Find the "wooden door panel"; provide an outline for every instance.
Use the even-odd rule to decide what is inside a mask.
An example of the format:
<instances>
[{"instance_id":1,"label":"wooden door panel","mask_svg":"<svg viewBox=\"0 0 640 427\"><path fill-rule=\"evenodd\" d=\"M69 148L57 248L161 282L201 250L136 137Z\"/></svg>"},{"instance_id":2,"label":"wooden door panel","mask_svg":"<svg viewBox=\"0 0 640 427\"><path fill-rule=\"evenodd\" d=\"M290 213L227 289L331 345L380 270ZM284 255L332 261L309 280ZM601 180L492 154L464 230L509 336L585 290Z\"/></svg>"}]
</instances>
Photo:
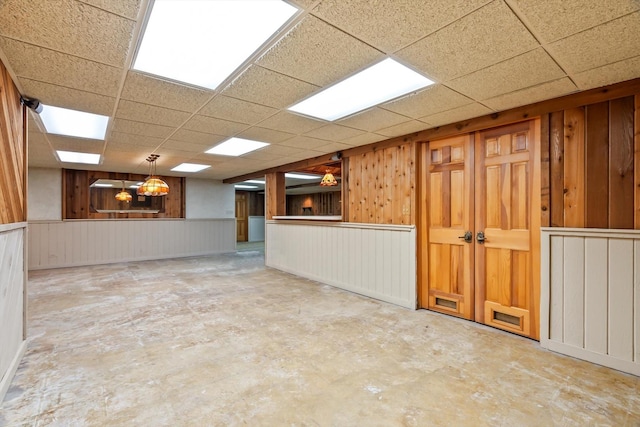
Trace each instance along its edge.
<instances>
[{"instance_id":1,"label":"wooden door panel","mask_svg":"<svg viewBox=\"0 0 640 427\"><path fill-rule=\"evenodd\" d=\"M538 121L532 121L476 133L476 153L481 153L476 157L475 170L476 216L475 232L484 232L485 240L483 244L478 243L476 249L476 321L524 335L536 337L537 329L530 326L538 308L532 295L537 290L533 290L532 251L532 206L534 183L532 174L536 143L534 127ZM534 228L533 233L539 233L538 229Z\"/></svg>"},{"instance_id":2,"label":"wooden door panel","mask_svg":"<svg viewBox=\"0 0 640 427\"><path fill-rule=\"evenodd\" d=\"M248 214L247 197L246 193L236 192L235 198L236 228L236 240L239 242L244 242L248 241Z\"/></svg>"},{"instance_id":3,"label":"wooden door panel","mask_svg":"<svg viewBox=\"0 0 640 427\"><path fill-rule=\"evenodd\" d=\"M472 167L471 146L472 137L468 135L430 142L427 155L426 187L428 191L428 217L427 221L429 241L427 285L428 299L428 308L469 319L473 319L473 244L467 243L459 237L471 230L472 222L471 171Z\"/></svg>"}]
</instances>

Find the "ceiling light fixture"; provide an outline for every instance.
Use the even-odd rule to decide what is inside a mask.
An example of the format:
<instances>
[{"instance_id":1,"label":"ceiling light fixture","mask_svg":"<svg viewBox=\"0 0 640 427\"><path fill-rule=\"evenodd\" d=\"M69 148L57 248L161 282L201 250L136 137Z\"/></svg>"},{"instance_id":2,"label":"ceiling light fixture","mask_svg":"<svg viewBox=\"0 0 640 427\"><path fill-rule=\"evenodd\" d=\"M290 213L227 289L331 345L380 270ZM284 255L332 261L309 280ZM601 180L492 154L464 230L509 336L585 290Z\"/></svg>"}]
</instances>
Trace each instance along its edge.
<instances>
[{"instance_id":1,"label":"ceiling light fixture","mask_svg":"<svg viewBox=\"0 0 640 427\"><path fill-rule=\"evenodd\" d=\"M285 1L277 0L222 0L212 1L190 0L155 0L134 62L133 69L189 84L214 90L268 40L299 10Z\"/></svg>"},{"instance_id":2,"label":"ceiling light fixture","mask_svg":"<svg viewBox=\"0 0 640 427\"><path fill-rule=\"evenodd\" d=\"M239 184L234 186L234 187L240 189L255 189L259 188L258 186L246 185Z\"/></svg>"},{"instance_id":3,"label":"ceiling light fixture","mask_svg":"<svg viewBox=\"0 0 640 427\"><path fill-rule=\"evenodd\" d=\"M149 164L149 175L145 181L137 190L137 195L152 196L163 196L169 194L169 186L163 180L156 176L156 161L160 156L156 154L151 154L146 160Z\"/></svg>"},{"instance_id":4,"label":"ceiling light fixture","mask_svg":"<svg viewBox=\"0 0 640 427\"><path fill-rule=\"evenodd\" d=\"M119 201L124 201L128 203L132 201L132 196L129 192L125 190L125 182L126 181L122 180L122 190L118 193L115 195L115 199Z\"/></svg>"},{"instance_id":5,"label":"ceiling light fixture","mask_svg":"<svg viewBox=\"0 0 640 427\"><path fill-rule=\"evenodd\" d=\"M206 165L189 163L183 163L171 169L171 171L180 172L190 172L192 173L201 171L210 167L212 167L210 165Z\"/></svg>"},{"instance_id":6,"label":"ceiling light fixture","mask_svg":"<svg viewBox=\"0 0 640 427\"><path fill-rule=\"evenodd\" d=\"M269 145L268 143L240 138L233 137L225 141L206 151L205 153L212 154L230 156L239 156L259 149Z\"/></svg>"},{"instance_id":7,"label":"ceiling light fixture","mask_svg":"<svg viewBox=\"0 0 640 427\"><path fill-rule=\"evenodd\" d=\"M83 138L104 140L108 123L109 117L86 112L51 106L45 104L40 115L47 132L48 133Z\"/></svg>"},{"instance_id":8,"label":"ceiling light fixture","mask_svg":"<svg viewBox=\"0 0 640 427\"><path fill-rule=\"evenodd\" d=\"M320 178L320 176L318 175L296 174L298 173L285 173L285 177L287 178L294 179L299 179L312 180Z\"/></svg>"},{"instance_id":9,"label":"ceiling light fixture","mask_svg":"<svg viewBox=\"0 0 640 427\"><path fill-rule=\"evenodd\" d=\"M333 121L407 94L430 85L434 82L411 69L390 58L388 58L292 106L288 110L313 117Z\"/></svg>"},{"instance_id":10,"label":"ceiling light fixture","mask_svg":"<svg viewBox=\"0 0 640 427\"><path fill-rule=\"evenodd\" d=\"M97 165L100 161L100 155L88 153L76 152L57 150L56 152L61 162L91 164Z\"/></svg>"},{"instance_id":11,"label":"ceiling light fixture","mask_svg":"<svg viewBox=\"0 0 640 427\"><path fill-rule=\"evenodd\" d=\"M327 169L325 174L322 179L320 183L320 186L337 186L338 182L335 178L331 171Z\"/></svg>"}]
</instances>

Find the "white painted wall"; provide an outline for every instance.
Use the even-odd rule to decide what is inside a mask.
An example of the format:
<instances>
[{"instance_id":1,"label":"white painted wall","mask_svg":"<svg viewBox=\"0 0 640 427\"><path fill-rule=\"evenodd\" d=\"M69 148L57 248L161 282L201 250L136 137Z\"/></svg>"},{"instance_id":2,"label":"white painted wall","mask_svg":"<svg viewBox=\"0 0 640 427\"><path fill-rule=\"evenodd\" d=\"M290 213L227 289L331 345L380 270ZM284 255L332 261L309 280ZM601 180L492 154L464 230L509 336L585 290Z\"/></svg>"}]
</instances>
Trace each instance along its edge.
<instances>
[{"instance_id":1,"label":"white painted wall","mask_svg":"<svg viewBox=\"0 0 640 427\"><path fill-rule=\"evenodd\" d=\"M24 298L26 283L26 275L24 269L24 246L26 223L15 223L11 224L0 224L0 405L8 389L26 347L24 332Z\"/></svg>"},{"instance_id":2,"label":"white painted wall","mask_svg":"<svg viewBox=\"0 0 640 427\"><path fill-rule=\"evenodd\" d=\"M640 376L640 231L628 230L575 229L561 228L542 228L541 248L541 346L555 351Z\"/></svg>"},{"instance_id":3,"label":"white painted wall","mask_svg":"<svg viewBox=\"0 0 640 427\"><path fill-rule=\"evenodd\" d=\"M38 168L28 168L28 221L43 220L62 220L62 173L61 169Z\"/></svg>"},{"instance_id":4,"label":"white painted wall","mask_svg":"<svg viewBox=\"0 0 640 427\"><path fill-rule=\"evenodd\" d=\"M265 265L327 284L411 309L416 309L416 226L384 225L348 223L315 223L311 221L271 220L266 222Z\"/></svg>"},{"instance_id":5,"label":"white painted wall","mask_svg":"<svg viewBox=\"0 0 640 427\"><path fill-rule=\"evenodd\" d=\"M235 218L235 189L233 185L229 184L224 184L220 181L192 178L187 178L185 198L186 202L186 218L191 219L214 218Z\"/></svg>"}]
</instances>

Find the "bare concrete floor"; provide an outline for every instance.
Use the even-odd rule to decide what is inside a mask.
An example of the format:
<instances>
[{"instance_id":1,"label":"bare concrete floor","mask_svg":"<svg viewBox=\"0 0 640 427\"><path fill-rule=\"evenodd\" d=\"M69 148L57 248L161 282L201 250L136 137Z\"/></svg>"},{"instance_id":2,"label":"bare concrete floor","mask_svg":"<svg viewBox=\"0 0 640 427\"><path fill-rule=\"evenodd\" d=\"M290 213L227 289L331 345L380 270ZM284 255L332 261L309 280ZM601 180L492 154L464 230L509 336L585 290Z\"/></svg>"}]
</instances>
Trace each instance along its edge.
<instances>
[{"instance_id":1,"label":"bare concrete floor","mask_svg":"<svg viewBox=\"0 0 640 427\"><path fill-rule=\"evenodd\" d=\"M411 311L265 268L260 250L221 256L100 266L32 272L30 276L29 347L0 411L0 426L62 426L237 426L528 426L640 426L640 378L542 350L536 342L468 322L422 310Z\"/></svg>"}]
</instances>

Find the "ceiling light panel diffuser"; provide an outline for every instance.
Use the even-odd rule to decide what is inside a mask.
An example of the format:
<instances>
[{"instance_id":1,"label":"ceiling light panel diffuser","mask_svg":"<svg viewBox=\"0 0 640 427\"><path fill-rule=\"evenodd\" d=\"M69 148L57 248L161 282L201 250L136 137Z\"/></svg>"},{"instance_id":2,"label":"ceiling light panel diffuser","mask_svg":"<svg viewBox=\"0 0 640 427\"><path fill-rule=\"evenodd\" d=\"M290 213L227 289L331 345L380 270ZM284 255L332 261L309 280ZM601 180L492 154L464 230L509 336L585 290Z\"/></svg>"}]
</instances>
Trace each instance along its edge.
<instances>
[{"instance_id":1,"label":"ceiling light panel diffuser","mask_svg":"<svg viewBox=\"0 0 640 427\"><path fill-rule=\"evenodd\" d=\"M296 179L302 179L309 180L318 179L322 177L318 175L296 174L298 173L285 173L285 177L287 178Z\"/></svg>"},{"instance_id":2,"label":"ceiling light panel diffuser","mask_svg":"<svg viewBox=\"0 0 640 427\"><path fill-rule=\"evenodd\" d=\"M235 188L244 189L256 189L259 187L257 186L247 185L239 184L234 186Z\"/></svg>"},{"instance_id":3,"label":"ceiling light panel diffuser","mask_svg":"<svg viewBox=\"0 0 640 427\"><path fill-rule=\"evenodd\" d=\"M51 106L44 105L40 116L47 132L48 133L75 137L104 140L108 123L109 117L80 111Z\"/></svg>"},{"instance_id":4,"label":"ceiling light panel diffuser","mask_svg":"<svg viewBox=\"0 0 640 427\"><path fill-rule=\"evenodd\" d=\"M133 69L193 85L212 89L216 88L285 24L299 9L281 0L219 0L213 1L191 0L155 0L134 64Z\"/></svg>"},{"instance_id":5,"label":"ceiling light panel diffuser","mask_svg":"<svg viewBox=\"0 0 640 427\"><path fill-rule=\"evenodd\" d=\"M268 143L257 141L234 137L233 137L206 151L206 153L211 154L230 156L239 156L259 149L269 145Z\"/></svg>"},{"instance_id":6,"label":"ceiling light panel diffuser","mask_svg":"<svg viewBox=\"0 0 640 427\"><path fill-rule=\"evenodd\" d=\"M189 163L183 163L171 169L171 171L182 172L198 172L202 170L206 169L210 167L210 165L195 164Z\"/></svg>"},{"instance_id":7,"label":"ceiling light panel diffuser","mask_svg":"<svg viewBox=\"0 0 640 427\"><path fill-rule=\"evenodd\" d=\"M289 110L305 115L330 121L334 121L371 107L402 96L430 85L434 82L411 69L390 58L388 58L332 86L289 108Z\"/></svg>"},{"instance_id":8,"label":"ceiling light panel diffuser","mask_svg":"<svg viewBox=\"0 0 640 427\"><path fill-rule=\"evenodd\" d=\"M78 152L74 152L57 150L58 158L63 162L73 163L94 164L99 164L100 160L100 154L94 154Z\"/></svg>"}]
</instances>

